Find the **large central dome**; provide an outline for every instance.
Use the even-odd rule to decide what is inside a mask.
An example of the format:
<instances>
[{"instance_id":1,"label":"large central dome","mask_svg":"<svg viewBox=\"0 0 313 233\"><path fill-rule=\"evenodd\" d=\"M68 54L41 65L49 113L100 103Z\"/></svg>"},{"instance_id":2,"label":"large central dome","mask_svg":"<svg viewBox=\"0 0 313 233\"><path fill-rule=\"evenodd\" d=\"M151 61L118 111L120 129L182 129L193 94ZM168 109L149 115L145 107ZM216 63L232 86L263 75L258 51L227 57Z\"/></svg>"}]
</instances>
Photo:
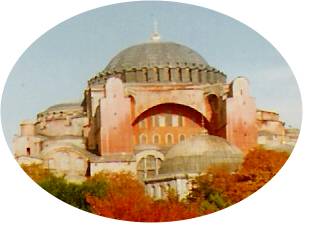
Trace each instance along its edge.
<instances>
[{"instance_id":1,"label":"large central dome","mask_svg":"<svg viewBox=\"0 0 313 233\"><path fill-rule=\"evenodd\" d=\"M202 69L208 66L207 62L195 51L183 45L171 42L151 42L137 45L130 47L122 51L113 58L110 62L105 69L105 71L110 72L121 72L125 70L137 69L146 68L151 68L155 67L162 68L166 67L173 68L181 67L182 68L188 67L193 68L197 68Z\"/></svg>"},{"instance_id":2,"label":"large central dome","mask_svg":"<svg viewBox=\"0 0 313 233\"><path fill-rule=\"evenodd\" d=\"M107 79L113 76L121 78L124 83L156 83L160 84L177 83L191 83L195 84L204 83L208 83L212 84L219 83L225 83L226 75L220 71L208 65L204 58L192 49L186 46L172 42L151 41L151 42L144 43L132 46L123 50L114 57L108 64L105 69L89 80L89 85L104 85Z\"/></svg>"}]
</instances>

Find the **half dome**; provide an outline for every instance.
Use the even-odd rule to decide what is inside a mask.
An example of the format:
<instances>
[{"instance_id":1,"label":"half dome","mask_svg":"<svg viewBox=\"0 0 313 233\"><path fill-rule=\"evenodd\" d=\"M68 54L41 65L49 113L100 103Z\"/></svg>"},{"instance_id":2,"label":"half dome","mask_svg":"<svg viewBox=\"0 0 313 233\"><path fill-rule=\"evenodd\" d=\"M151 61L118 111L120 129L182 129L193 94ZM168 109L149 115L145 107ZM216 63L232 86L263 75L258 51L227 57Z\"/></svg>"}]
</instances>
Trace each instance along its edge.
<instances>
[{"instance_id":1,"label":"half dome","mask_svg":"<svg viewBox=\"0 0 313 233\"><path fill-rule=\"evenodd\" d=\"M164 174L199 173L205 172L208 169L223 169L229 172L237 171L243 160L243 153L236 147L224 139L220 137L209 135L199 135L193 137L174 146L169 150L165 156L165 161L162 163L159 174Z\"/></svg>"}]
</instances>

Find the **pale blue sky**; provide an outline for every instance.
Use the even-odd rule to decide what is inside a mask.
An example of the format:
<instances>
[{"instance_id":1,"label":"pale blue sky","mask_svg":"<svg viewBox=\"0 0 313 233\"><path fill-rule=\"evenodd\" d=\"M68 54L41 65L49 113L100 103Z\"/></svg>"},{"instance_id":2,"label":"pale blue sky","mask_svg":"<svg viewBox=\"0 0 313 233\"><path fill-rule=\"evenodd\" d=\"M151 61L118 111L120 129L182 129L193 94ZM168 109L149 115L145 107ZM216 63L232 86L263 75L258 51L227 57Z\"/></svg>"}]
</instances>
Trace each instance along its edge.
<instances>
[{"instance_id":1,"label":"pale blue sky","mask_svg":"<svg viewBox=\"0 0 313 233\"><path fill-rule=\"evenodd\" d=\"M261 108L278 111L281 115L282 120L295 127L300 127L301 121L301 102L297 83L287 63L273 46L253 30L233 19L207 9L189 5L175 3L155 2L136 2L112 5L96 9L76 16L56 26L35 41L22 55L14 67L7 81L2 100L2 120L3 128L7 141L11 144L13 136L19 132L18 125L21 120L35 118L37 113L44 110L51 105L62 102L77 101L82 99L83 91L92 76L105 68L110 59L121 50L134 44L148 41L153 28L153 20L157 18L162 40L180 43L192 48L203 56L209 64L223 71L228 77L228 81L239 75L248 76L251 86L251 94L256 98L257 106Z\"/></svg>"}]
</instances>

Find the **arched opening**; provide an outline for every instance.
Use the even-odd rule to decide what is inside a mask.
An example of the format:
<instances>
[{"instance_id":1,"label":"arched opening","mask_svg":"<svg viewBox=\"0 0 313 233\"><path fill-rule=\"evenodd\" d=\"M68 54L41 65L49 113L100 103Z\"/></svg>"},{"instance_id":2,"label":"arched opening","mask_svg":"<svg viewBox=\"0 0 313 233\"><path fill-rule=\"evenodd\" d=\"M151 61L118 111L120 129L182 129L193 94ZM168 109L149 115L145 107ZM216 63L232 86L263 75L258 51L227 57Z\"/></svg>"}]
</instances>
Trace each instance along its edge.
<instances>
[{"instance_id":1,"label":"arched opening","mask_svg":"<svg viewBox=\"0 0 313 233\"><path fill-rule=\"evenodd\" d=\"M214 112L218 111L219 107L219 101L218 97L214 94L210 94L208 97L208 101L213 111Z\"/></svg>"},{"instance_id":2,"label":"arched opening","mask_svg":"<svg viewBox=\"0 0 313 233\"><path fill-rule=\"evenodd\" d=\"M174 143L173 135L171 134L167 134L166 137L166 144L171 145Z\"/></svg>"},{"instance_id":3,"label":"arched opening","mask_svg":"<svg viewBox=\"0 0 313 233\"><path fill-rule=\"evenodd\" d=\"M141 134L139 137L139 144L147 144L147 136L145 134Z\"/></svg>"},{"instance_id":4,"label":"arched opening","mask_svg":"<svg viewBox=\"0 0 313 233\"><path fill-rule=\"evenodd\" d=\"M161 162L164 160L164 156L160 151L154 150L146 150L139 152L136 156L137 166L136 164L137 177L142 180L146 178L152 177L157 175L159 174L159 170L161 166Z\"/></svg>"},{"instance_id":5,"label":"arched opening","mask_svg":"<svg viewBox=\"0 0 313 233\"><path fill-rule=\"evenodd\" d=\"M202 113L195 109L191 107L185 105L173 103L166 103L164 104L160 104L152 107L143 112L135 118L135 119L132 124L134 126L140 122L141 120L155 116L157 119L159 115L164 116L165 117L160 120L156 119L156 122L151 125L158 125L158 123L165 124L167 120L165 116L168 114L172 115L170 116L178 115L178 125L183 125L183 118L193 119L200 125L201 125L201 121L202 117L203 117L206 124L210 124L208 120ZM217 98L215 95L214 96Z\"/></svg>"},{"instance_id":6,"label":"arched opening","mask_svg":"<svg viewBox=\"0 0 313 233\"><path fill-rule=\"evenodd\" d=\"M26 149L27 156L30 156L31 152L31 150L28 146Z\"/></svg>"},{"instance_id":7,"label":"arched opening","mask_svg":"<svg viewBox=\"0 0 313 233\"><path fill-rule=\"evenodd\" d=\"M156 135L153 136L153 144L159 144L160 142L160 136L156 134Z\"/></svg>"},{"instance_id":8,"label":"arched opening","mask_svg":"<svg viewBox=\"0 0 313 233\"><path fill-rule=\"evenodd\" d=\"M181 142L185 141L185 135L181 134L179 137L179 142Z\"/></svg>"},{"instance_id":9,"label":"arched opening","mask_svg":"<svg viewBox=\"0 0 313 233\"><path fill-rule=\"evenodd\" d=\"M174 144L184 140L192 135L196 135L202 133L204 128L210 133L210 124L207 118L201 113L195 109L185 105L170 103L157 105L145 111L137 117L132 124L134 128L134 133L136 141L135 144L153 144L157 145L161 147L166 147ZM142 136L140 135L146 135L147 137Z\"/></svg>"},{"instance_id":10,"label":"arched opening","mask_svg":"<svg viewBox=\"0 0 313 233\"><path fill-rule=\"evenodd\" d=\"M131 119L134 120L135 118L135 110L136 102L134 96L130 95L129 96L131 104Z\"/></svg>"},{"instance_id":11,"label":"arched opening","mask_svg":"<svg viewBox=\"0 0 313 233\"><path fill-rule=\"evenodd\" d=\"M141 180L148 178L154 177L154 176L158 175L159 167L160 169L161 159L156 157L153 155L148 155L142 158L141 158L137 164L137 177Z\"/></svg>"}]
</instances>

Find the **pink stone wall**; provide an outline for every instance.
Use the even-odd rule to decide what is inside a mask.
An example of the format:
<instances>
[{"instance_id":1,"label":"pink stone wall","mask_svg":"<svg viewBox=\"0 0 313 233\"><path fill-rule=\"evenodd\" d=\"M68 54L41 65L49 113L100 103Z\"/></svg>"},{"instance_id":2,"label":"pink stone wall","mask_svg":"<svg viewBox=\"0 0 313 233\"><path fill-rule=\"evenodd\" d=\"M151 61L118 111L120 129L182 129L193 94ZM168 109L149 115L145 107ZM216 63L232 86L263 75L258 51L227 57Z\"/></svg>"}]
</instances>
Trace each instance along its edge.
<instances>
[{"instance_id":1,"label":"pink stone wall","mask_svg":"<svg viewBox=\"0 0 313 233\"><path fill-rule=\"evenodd\" d=\"M226 100L226 116L227 120L226 133L227 140L232 143L238 147L244 152L246 152L257 144L257 137L256 114L256 106L254 98L249 96L248 87L248 81L244 78L238 78L233 81L232 86L232 96Z\"/></svg>"},{"instance_id":2,"label":"pink stone wall","mask_svg":"<svg viewBox=\"0 0 313 233\"><path fill-rule=\"evenodd\" d=\"M133 151L133 134L131 122L131 99L124 95L124 89L122 81L120 79L111 77L106 84L106 97L101 99L100 100L100 116L101 126L99 136L98 135L100 155L103 155L113 153L123 153L121 152L130 153Z\"/></svg>"},{"instance_id":3,"label":"pink stone wall","mask_svg":"<svg viewBox=\"0 0 313 233\"><path fill-rule=\"evenodd\" d=\"M204 95L203 90L199 89L192 89L187 86L183 86L175 85L175 87L168 86L164 87L157 86L136 91L135 102L136 100L135 113L135 117L137 117L142 113L147 110L153 107L161 104L174 103L179 104L190 107L197 110L204 115L207 119L211 119L211 111L207 107L205 103L203 95Z\"/></svg>"}]
</instances>

